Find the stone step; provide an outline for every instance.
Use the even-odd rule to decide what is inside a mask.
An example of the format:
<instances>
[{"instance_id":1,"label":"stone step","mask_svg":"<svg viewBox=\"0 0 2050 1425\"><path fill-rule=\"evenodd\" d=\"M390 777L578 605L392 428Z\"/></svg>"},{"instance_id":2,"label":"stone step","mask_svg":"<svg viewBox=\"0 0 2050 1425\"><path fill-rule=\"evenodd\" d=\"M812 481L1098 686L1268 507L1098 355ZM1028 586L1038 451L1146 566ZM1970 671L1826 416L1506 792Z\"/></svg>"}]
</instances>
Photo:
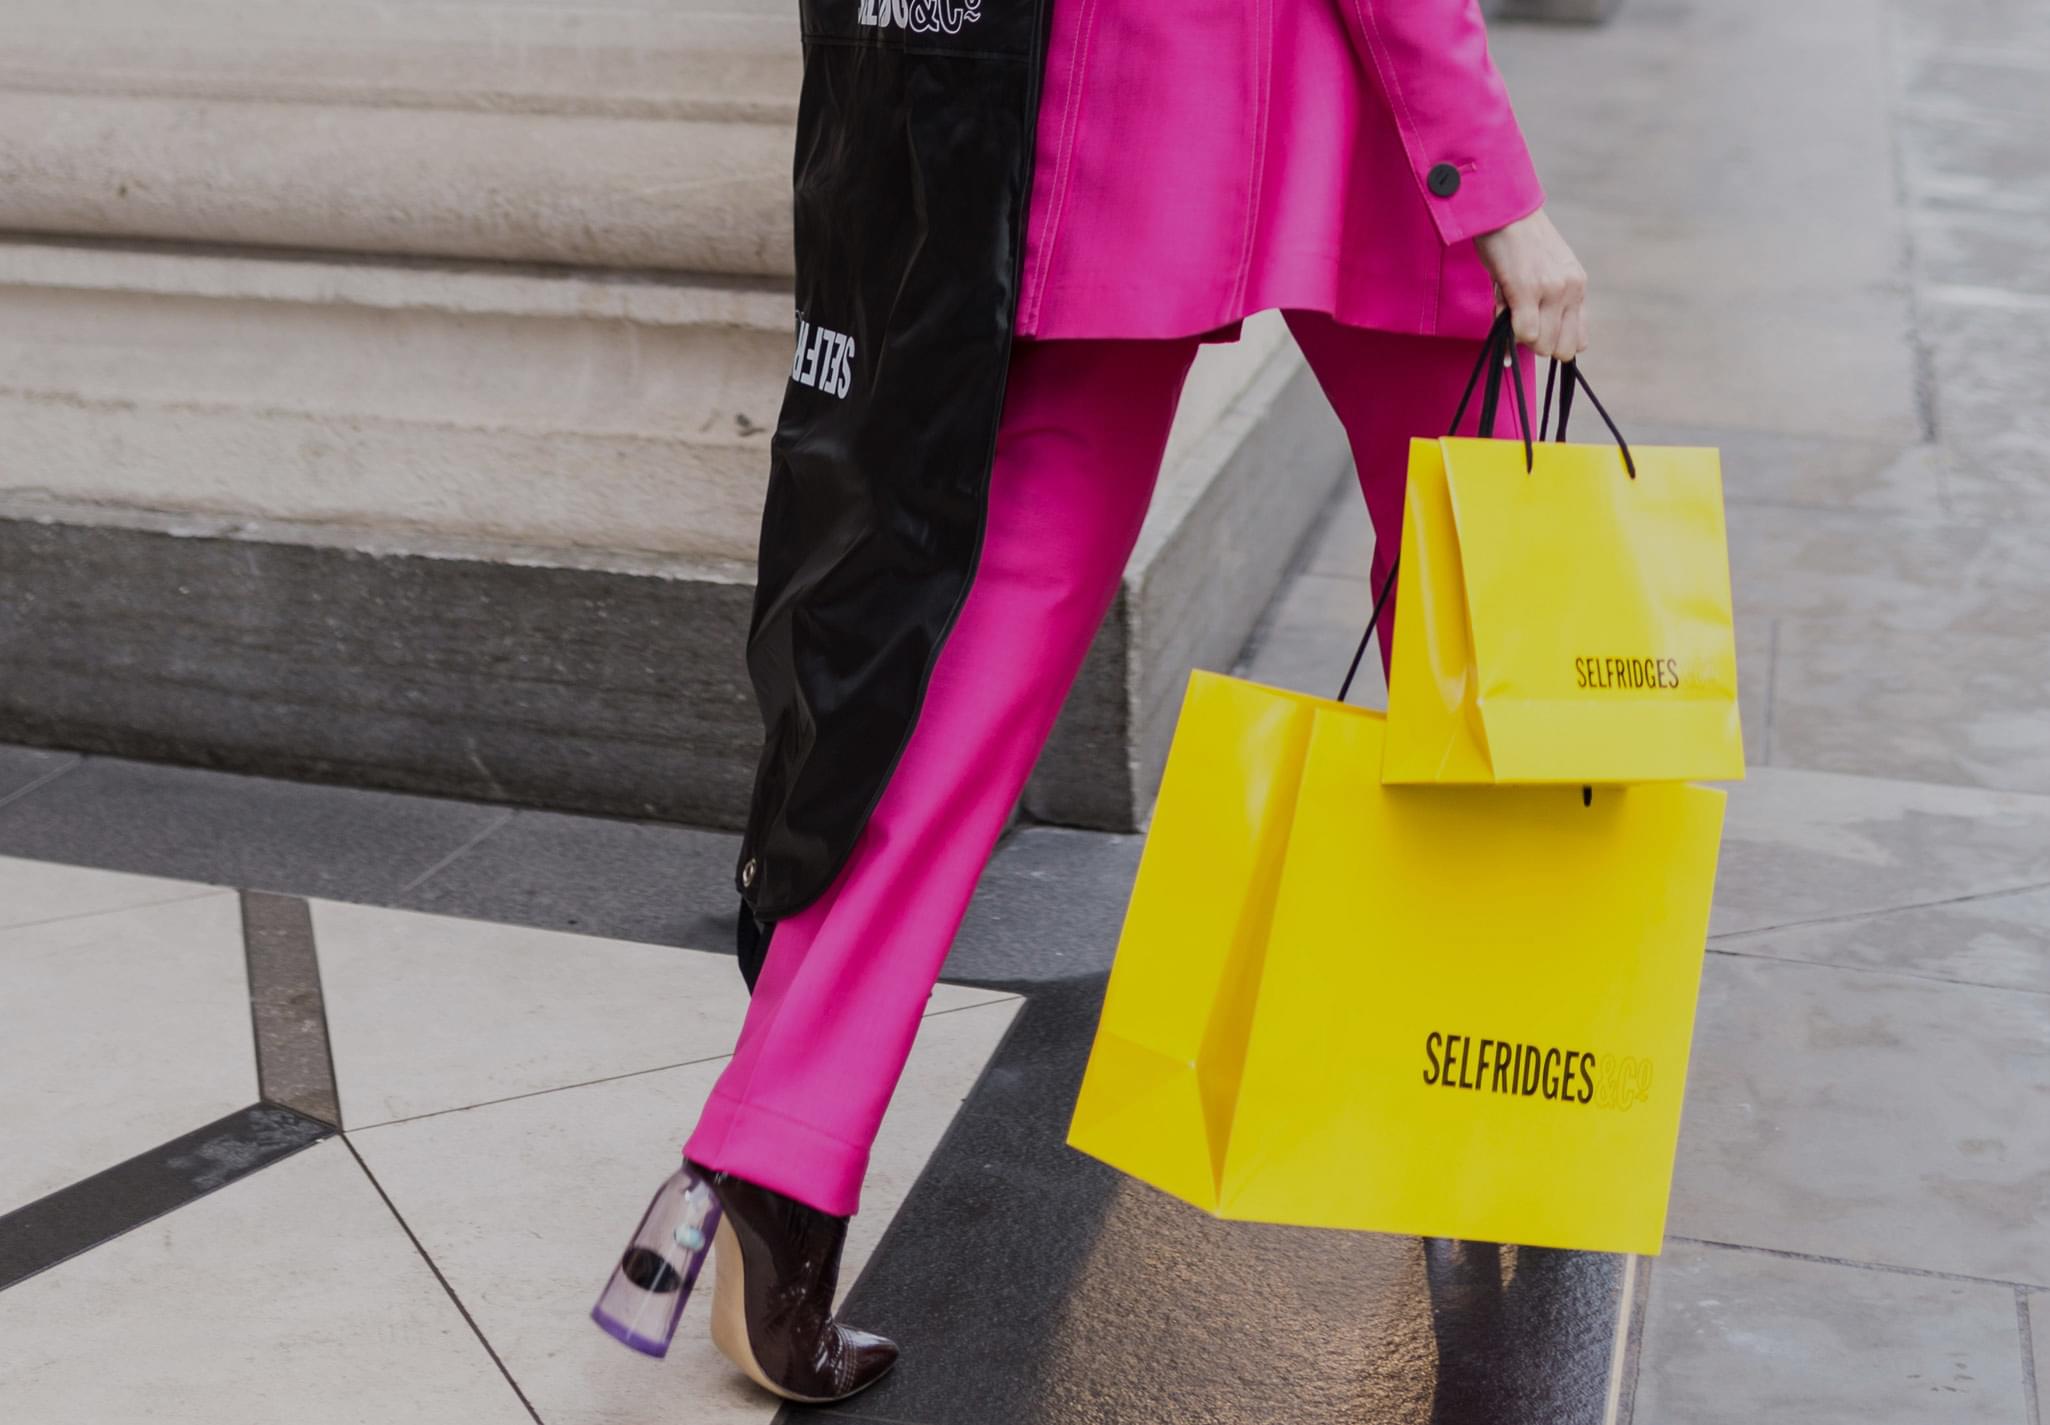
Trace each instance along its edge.
<instances>
[{"instance_id":1,"label":"stone step","mask_svg":"<svg viewBox=\"0 0 2050 1425\"><path fill-rule=\"evenodd\" d=\"M0 491L16 500L331 525L367 532L471 538L600 551L680 555L713 562L752 561L768 452L793 340L790 298L780 282L218 254L15 241L0 244L0 418L10 432Z\"/></svg>"},{"instance_id":2,"label":"stone step","mask_svg":"<svg viewBox=\"0 0 2050 1425\"><path fill-rule=\"evenodd\" d=\"M250 0L104 0L97 5L13 0L0 59L0 134L34 136L34 143L0 146L0 231L767 276L789 274L788 193L795 101L802 78L794 8L780 0L618 0L601 6L545 0L419 3L250 4Z\"/></svg>"}]
</instances>

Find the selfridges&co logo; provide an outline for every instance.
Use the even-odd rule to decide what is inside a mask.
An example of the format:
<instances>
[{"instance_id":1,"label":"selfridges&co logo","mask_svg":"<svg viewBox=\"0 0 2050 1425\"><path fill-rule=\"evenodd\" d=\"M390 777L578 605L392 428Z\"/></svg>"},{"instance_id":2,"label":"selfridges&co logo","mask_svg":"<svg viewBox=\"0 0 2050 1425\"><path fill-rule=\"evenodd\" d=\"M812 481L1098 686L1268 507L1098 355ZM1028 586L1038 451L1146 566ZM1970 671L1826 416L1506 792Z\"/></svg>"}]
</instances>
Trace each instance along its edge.
<instances>
[{"instance_id":1,"label":"selfridges&co logo","mask_svg":"<svg viewBox=\"0 0 2050 1425\"><path fill-rule=\"evenodd\" d=\"M964 26L981 19L981 0L860 0L859 24L880 28L898 28L920 33L958 34Z\"/></svg>"},{"instance_id":2,"label":"selfridges&co logo","mask_svg":"<svg viewBox=\"0 0 2050 1425\"><path fill-rule=\"evenodd\" d=\"M1655 1070L1650 1057L1623 1056L1433 1030L1425 1037L1425 1065L1421 1076L1425 1085L1624 1111L1650 1098Z\"/></svg>"},{"instance_id":3,"label":"selfridges&co logo","mask_svg":"<svg viewBox=\"0 0 2050 1425\"><path fill-rule=\"evenodd\" d=\"M800 315L797 327L797 345L791 373L792 380L835 397L845 397L851 385L855 343L851 337L813 324Z\"/></svg>"}]
</instances>

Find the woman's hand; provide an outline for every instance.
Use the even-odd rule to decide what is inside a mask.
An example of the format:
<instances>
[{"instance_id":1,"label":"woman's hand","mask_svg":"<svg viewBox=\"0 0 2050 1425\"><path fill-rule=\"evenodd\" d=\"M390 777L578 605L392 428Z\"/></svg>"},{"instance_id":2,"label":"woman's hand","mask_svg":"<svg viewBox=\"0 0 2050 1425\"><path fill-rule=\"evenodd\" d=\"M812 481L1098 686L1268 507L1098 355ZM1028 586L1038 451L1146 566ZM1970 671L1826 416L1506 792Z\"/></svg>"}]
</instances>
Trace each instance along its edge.
<instances>
[{"instance_id":1,"label":"woman's hand","mask_svg":"<svg viewBox=\"0 0 2050 1425\"><path fill-rule=\"evenodd\" d=\"M1587 278L1584 269L1542 208L1529 216L1475 239L1479 256L1495 282L1501 303L1509 309L1516 339L1539 356L1566 360L1576 358L1588 345L1585 305Z\"/></svg>"}]
</instances>

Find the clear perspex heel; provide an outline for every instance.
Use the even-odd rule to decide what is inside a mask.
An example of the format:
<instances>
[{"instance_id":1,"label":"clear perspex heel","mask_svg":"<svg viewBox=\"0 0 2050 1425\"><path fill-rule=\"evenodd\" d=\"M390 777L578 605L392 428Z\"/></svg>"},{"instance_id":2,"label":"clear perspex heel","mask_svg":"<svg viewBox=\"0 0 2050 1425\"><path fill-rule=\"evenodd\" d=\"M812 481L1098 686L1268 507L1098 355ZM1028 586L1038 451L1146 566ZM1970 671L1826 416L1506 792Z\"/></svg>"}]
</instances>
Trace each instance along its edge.
<instances>
[{"instance_id":1,"label":"clear perspex heel","mask_svg":"<svg viewBox=\"0 0 2050 1425\"><path fill-rule=\"evenodd\" d=\"M592 1319L609 1334L634 1349L659 1357L666 1354L685 1304L701 1270L719 1220L720 1210L710 1187L686 1167L663 1182L592 1311Z\"/></svg>"}]
</instances>

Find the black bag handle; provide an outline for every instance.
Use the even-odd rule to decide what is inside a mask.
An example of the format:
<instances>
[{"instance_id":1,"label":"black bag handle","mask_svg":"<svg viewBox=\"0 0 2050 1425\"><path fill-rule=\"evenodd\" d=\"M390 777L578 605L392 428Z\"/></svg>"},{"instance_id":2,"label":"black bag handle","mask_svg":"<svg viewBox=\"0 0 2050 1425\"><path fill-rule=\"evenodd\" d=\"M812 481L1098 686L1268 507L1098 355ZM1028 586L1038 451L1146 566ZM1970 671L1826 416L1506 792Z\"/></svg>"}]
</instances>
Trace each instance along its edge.
<instances>
[{"instance_id":1,"label":"black bag handle","mask_svg":"<svg viewBox=\"0 0 2050 1425\"><path fill-rule=\"evenodd\" d=\"M1462 392L1447 433L1456 436L1474 392L1484 372L1488 375L1479 416L1479 426L1482 437L1492 439L1501 389L1507 372L1525 451L1527 473L1534 468L1534 447L1510 312L1506 308L1497 316ZM1399 552L1374 600L1373 609L1336 698L1344 703L1385 607L1394 590L1399 570ZM1550 408L1550 380L1549 376L1544 415L1548 424Z\"/></svg>"},{"instance_id":2,"label":"black bag handle","mask_svg":"<svg viewBox=\"0 0 2050 1425\"><path fill-rule=\"evenodd\" d=\"M1563 366L1566 378L1559 396L1559 426L1557 442L1565 442L1576 385L1586 393L1618 446L1628 477L1634 480L1637 474L1633 457L1625 439L1574 359L1562 363L1554 359L1549 365L1539 439L1544 440L1549 421L1555 379Z\"/></svg>"},{"instance_id":3,"label":"black bag handle","mask_svg":"<svg viewBox=\"0 0 2050 1425\"><path fill-rule=\"evenodd\" d=\"M1534 468L1534 450L1526 400L1520 376L1519 349L1514 338L1511 314L1506 308L1494 322L1478 359L1468 378L1446 434L1456 435L1483 372L1488 374L1479 415L1479 430L1483 438L1493 438L1502 387L1506 382L1512 389L1519 429L1525 449L1527 474Z\"/></svg>"}]
</instances>

